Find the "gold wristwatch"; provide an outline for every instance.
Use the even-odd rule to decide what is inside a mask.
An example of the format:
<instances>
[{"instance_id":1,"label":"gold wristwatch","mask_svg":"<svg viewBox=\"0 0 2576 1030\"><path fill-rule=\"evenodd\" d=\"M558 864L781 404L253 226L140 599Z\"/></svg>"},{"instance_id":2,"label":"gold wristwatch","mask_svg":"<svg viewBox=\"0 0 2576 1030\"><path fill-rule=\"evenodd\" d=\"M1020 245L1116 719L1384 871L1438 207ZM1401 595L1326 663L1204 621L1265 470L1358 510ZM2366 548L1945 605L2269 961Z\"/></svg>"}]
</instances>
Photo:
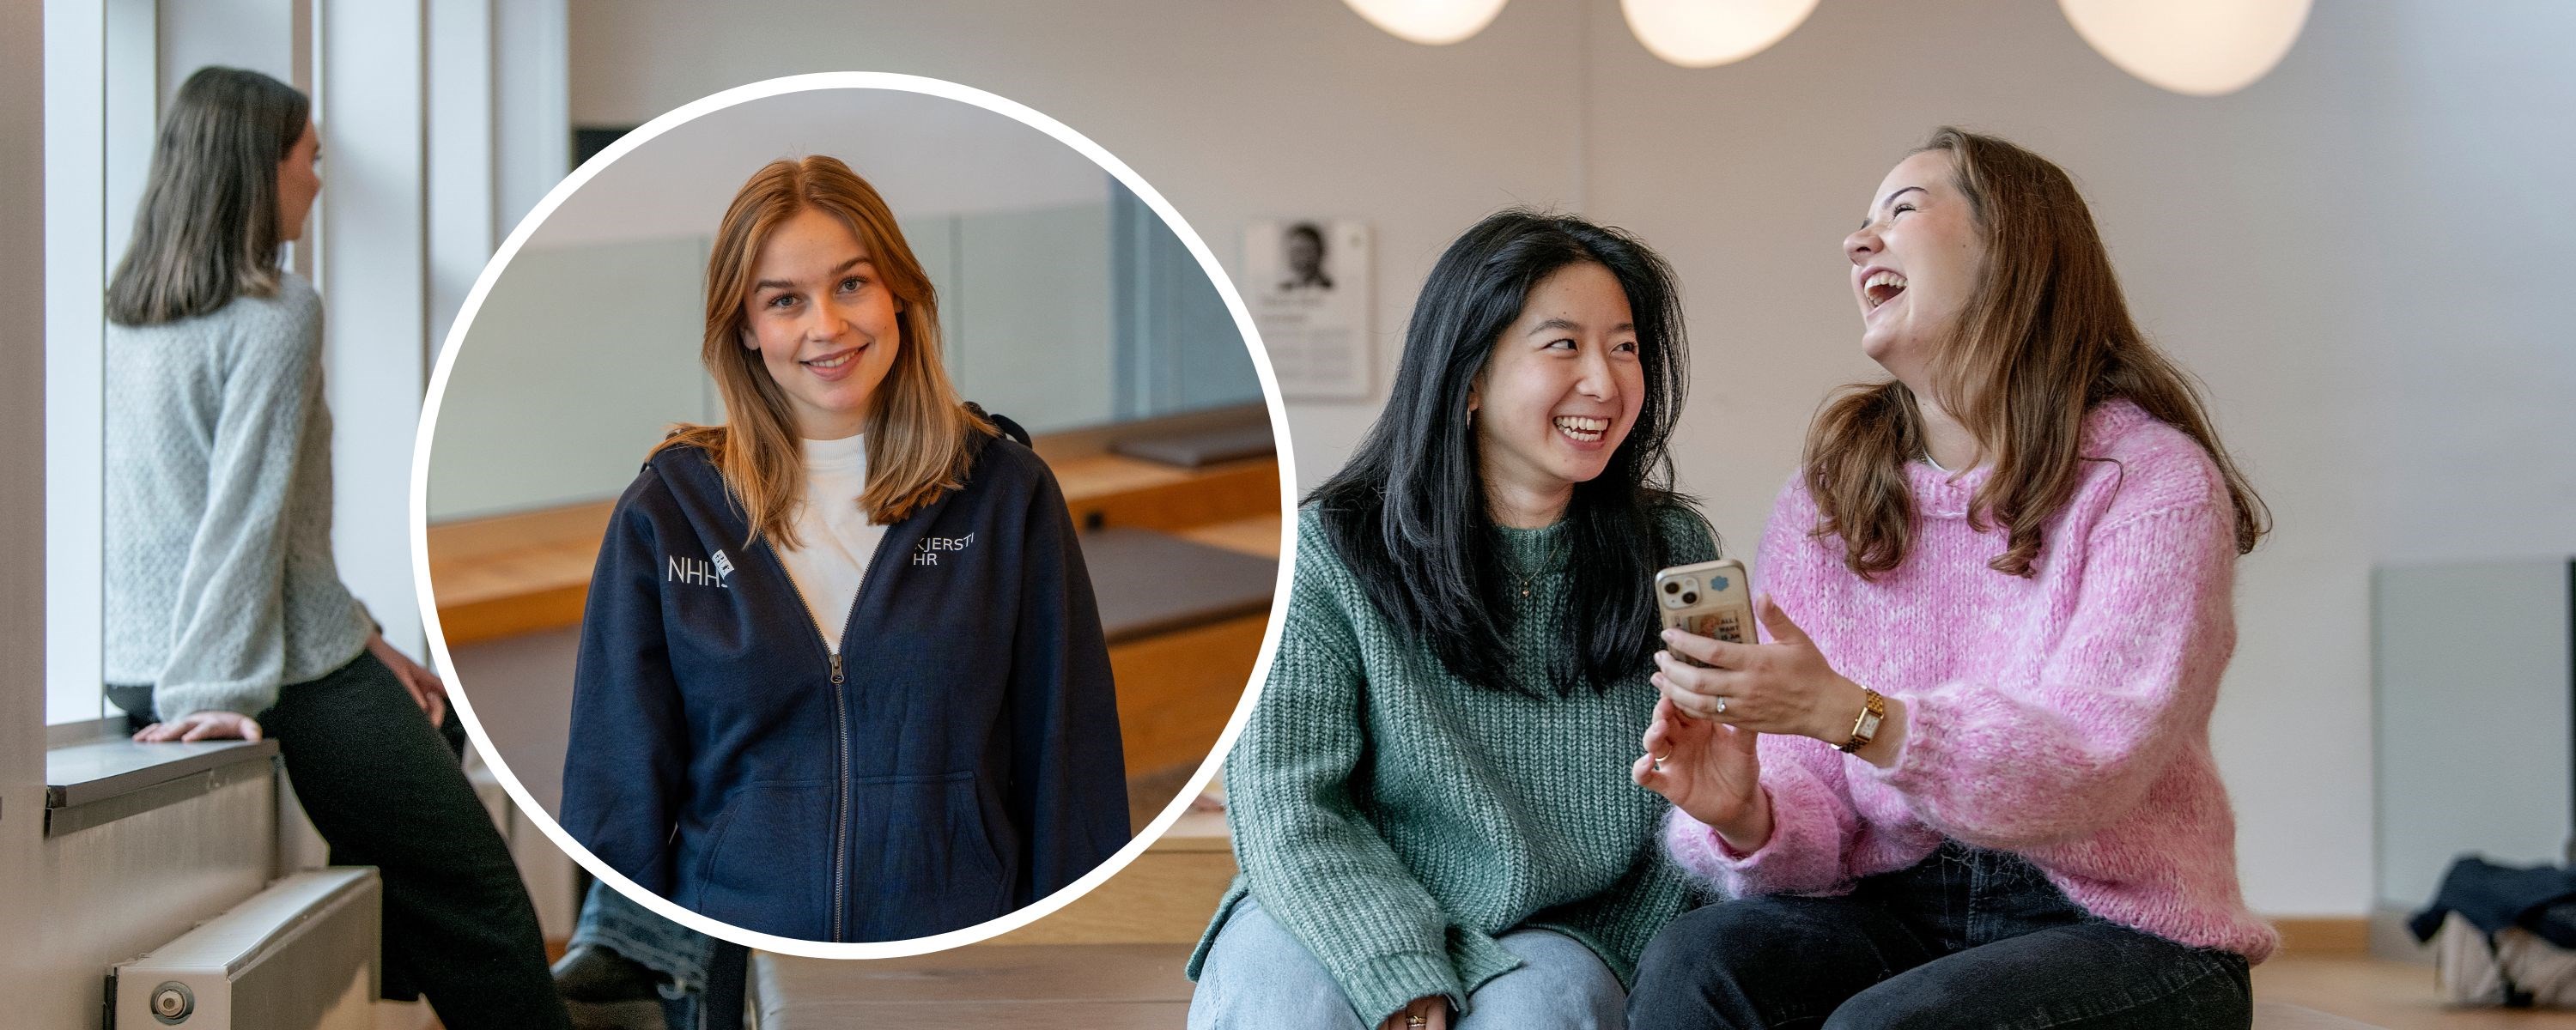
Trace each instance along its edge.
<instances>
[{"instance_id":1,"label":"gold wristwatch","mask_svg":"<svg viewBox=\"0 0 2576 1030\"><path fill-rule=\"evenodd\" d=\"M1875 690L1864 687L1865 698L1864 709L1855 721L1850 737L1838 747L1842 752L1849 753L1854 752L1872 742L1880 728L1886 712L1886 698Z\"/></svg>"}]
</instances>

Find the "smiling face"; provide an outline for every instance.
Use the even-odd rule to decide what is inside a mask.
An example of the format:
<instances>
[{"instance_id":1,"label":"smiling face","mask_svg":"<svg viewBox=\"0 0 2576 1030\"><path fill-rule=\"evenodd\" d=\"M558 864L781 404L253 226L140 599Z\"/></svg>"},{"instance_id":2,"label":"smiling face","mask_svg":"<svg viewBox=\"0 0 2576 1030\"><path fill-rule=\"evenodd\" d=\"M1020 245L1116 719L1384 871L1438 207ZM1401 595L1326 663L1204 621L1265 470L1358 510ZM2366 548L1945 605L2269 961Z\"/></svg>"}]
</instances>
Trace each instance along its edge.
<instances>
[{"instance_id":1,"label":"smiling face","mask_svg":"<svg viewBox=\"0 0 2576 1030\"><path fill-rule=\"evenodd\" d=\"M279 165L277 187L278 241L289 242L301 238L308 215L321 186L317 167L319 155L318 133L309 119L299 137Z\"/></svg>"},{"instance_id":2,"label":"smiling face","mask_svg":"<svg viewBox=\"0 0 2576 1030\"><path fill-rule=\"evenodd\" d=\"M873 396L892 366L901 341L899 317L903 305L885 286L870 256L847 224L823 211L806 208L779 225L759 248L753 268L754 285L744 303L745 347L759 351L765 369L789 400L798 435L810 439L842 439L863 431Z\"/></svg>"},{"instance_id":3,"label":"smiling face","mask_svg":"<svg viewBox=\"0 0 2576 1030\"><path fill-rule=\"evenodd\" d=\"M1598 477L1636 422L1646 389L1631 305L1617 278L1605 266L1589 262L1567 266L1544 277L1530 291L1519 316L1499 337L1470 394L1481 466L1488 488L1499 496L1558 497L1570 495L1571 485Z\"/></svg>"},{"instance_id":4,"label":"smiling face","mask_svg":"<svg viewBox=\"0 0 2576 1030\"><path fill-rule=\"evenodd\" d=\"M1852 267L1850 281L1863 318L1862 348L1867 355L1919 391L1926 383L1932 356L1957 328L1960 316L1976 287L1986 250L1970 201L1956 186L1951 156L1944 150L1917 152L1897 165L1881 183L1862 227L1843 242Z\"/></svg>"}]
</instances>

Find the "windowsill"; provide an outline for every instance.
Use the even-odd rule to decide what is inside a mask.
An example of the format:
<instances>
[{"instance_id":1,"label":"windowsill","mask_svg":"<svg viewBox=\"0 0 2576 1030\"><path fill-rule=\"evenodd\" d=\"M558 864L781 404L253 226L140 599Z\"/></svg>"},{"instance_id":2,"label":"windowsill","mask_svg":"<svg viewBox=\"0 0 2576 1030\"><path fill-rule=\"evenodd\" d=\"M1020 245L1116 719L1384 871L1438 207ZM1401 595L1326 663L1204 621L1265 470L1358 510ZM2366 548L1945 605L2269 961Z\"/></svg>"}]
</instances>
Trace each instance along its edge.
<instances>
[{"instance_id":1,"label":"windowsill","mask_svg":"<svg viewBox=\"0 0 2576 1030\"><path fill-rule=\"evenodd\" d=\"M54 727L46 754L46 837L60 836L184 801L245 780L272 775L278 744L273 740L248 741L236 740L142 744L109 727L123 724L122 718L94 722L85 734L77 726Z\"/></svg>"}]
</instances>

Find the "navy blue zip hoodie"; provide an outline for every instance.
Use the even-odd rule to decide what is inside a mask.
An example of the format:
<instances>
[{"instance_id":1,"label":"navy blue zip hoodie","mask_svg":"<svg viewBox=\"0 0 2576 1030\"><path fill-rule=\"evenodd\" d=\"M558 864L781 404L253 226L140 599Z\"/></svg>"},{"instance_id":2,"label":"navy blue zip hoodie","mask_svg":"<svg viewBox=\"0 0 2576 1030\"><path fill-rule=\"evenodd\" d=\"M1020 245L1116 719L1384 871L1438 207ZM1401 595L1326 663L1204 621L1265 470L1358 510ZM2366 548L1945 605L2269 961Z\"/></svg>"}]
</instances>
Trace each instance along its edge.
<instances>
[{"instance_id":1,"label":"navy blue zip hoodie","mask_svg":"<svg viewBox=\"0 0 2576 1030\"><path fill-rule=\"evenodd\" d=\"M965 485L886 529L833 655L768 540L746 544L752 533L706 451L683 445L656 453L617 504L598 558L583 621L561 811L563 828L612 868L680 905L743 929L817 941L885 941L953 931L1018 909L1082 876L1130 840L1122 753L1108 657L1092 590L1061 491L1045 464L1016 441L982 442Z\"/></svg>"}]
</instances>

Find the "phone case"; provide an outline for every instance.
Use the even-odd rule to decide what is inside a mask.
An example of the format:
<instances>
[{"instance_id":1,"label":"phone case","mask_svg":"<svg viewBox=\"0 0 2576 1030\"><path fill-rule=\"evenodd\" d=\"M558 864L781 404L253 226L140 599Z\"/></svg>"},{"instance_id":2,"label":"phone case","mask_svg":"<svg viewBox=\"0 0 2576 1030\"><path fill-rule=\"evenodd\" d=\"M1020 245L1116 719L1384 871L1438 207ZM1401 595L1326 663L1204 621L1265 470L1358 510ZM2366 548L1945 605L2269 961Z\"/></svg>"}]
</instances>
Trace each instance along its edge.
<instances>
[{"instance_id":1,"label":"phone case","mask_svg":"<svg viewBox=\"0 0 2576 1030\"><path fill-rule=\"evenodd\" d=\"M1652 588L1663 626L1732 643L1754 643L1759 640L1754 630L1750 587L1744 566L1734 558L1668 568L1656 574ZM1680 657L1695 664L1703 664L1684 656Z\"/></svg>"}]
</instances>

